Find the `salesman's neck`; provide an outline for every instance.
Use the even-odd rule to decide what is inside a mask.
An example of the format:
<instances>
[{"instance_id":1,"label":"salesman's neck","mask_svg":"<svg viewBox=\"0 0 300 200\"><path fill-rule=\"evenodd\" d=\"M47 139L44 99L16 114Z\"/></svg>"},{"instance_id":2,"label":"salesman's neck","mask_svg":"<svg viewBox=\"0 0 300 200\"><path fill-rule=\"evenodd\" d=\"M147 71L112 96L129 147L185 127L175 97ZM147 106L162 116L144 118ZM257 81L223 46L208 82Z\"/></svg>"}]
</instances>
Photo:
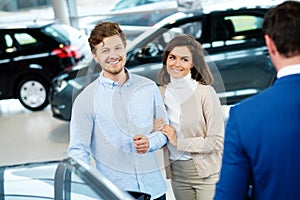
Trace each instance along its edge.
<instances>
[{"instance_id":1,"label":"salesman's neck","mask_svg":"<svg viewBox=\"0 0 300 200\"><path fill-rule=\"evenodd\" d=\"M288 58L285 58L281 57L280 59L274 60L273 61L275 67L278 72L279 70L288 66L293 65L300 64L300 53L299 55Z\"/></svg>"}]
</instances>

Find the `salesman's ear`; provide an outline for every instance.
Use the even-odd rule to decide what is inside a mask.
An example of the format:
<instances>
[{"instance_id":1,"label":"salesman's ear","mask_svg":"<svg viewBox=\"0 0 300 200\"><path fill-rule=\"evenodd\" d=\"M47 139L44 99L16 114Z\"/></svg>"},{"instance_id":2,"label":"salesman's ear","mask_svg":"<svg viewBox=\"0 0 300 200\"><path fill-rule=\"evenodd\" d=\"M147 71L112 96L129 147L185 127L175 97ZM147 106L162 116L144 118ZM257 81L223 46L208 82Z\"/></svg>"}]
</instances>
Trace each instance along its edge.
<instances>
[{"instance_id":1,"label":"salesman's ear","mask_svg":"<svg viewBox=\"0 0 300 200\"><path fill-rule=\"evenodd\" d=\"M270 54L275 54L277 51L278 53L277 48L274 42L270 36L269 35L265 35L264 37L266 42L266 44L268 48Z\"/></svg>"}]
</instances>

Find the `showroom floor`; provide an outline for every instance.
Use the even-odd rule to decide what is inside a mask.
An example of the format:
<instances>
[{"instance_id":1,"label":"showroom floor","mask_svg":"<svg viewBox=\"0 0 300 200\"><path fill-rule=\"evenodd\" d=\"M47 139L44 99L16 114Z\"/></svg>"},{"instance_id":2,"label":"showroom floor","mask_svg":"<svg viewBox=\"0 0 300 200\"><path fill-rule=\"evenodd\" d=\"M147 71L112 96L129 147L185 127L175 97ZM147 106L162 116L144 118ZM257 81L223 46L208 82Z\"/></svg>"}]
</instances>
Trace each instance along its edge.
<instances>
[{"instance_id":1,"label":"showroom floor","mask_svg":"<svg viewBox=\"0 0 300 200\"><path fill-rule=\"evenodd\" d=\"M61 159L66 157L68 142L69 144L69 123L64 121L58 120L52 117L51 111L49 107L43 111L35 112L31 112L22 107L18 100L1 100L0 103L0 158L0 166L7 165L11 165L30 162L54 160ZM167 200L173 200L175 199L172 193L172 190L170 186L170 182L168 179L167 184L168 188L167 195Z\"/></svg>"},{"instance_id":2,"label":"showroom floor","mask_svg":"<svg viewBox=\"0 0 300 200\"><path fill-rule=\"evenodd\" d=\"M66 157L68 142L69 144L69 124L70 123L53 118L50 107L42 111L36 112L31 112L21 106L18 100L0 100L0 125L1 129L0 134L0 166L17 164L29 162L55 160ZM168 189L167 195L169 200L173 200L174 199L169 181L167 181ZM228 110L225 106L224 109L225 117L227 117Z\"/></svg>"},{"instance_id":3,"label":"showroom floor","mask_svg":"<svg viewBox=\"0 0 300 200\"><path fill-rule=\"evenodd\" d=\"M0 100L0 125L1 129L0 134L0 165L6 165L22 163L34 161L52 160L61 159L65 157L69 140L68 122L61 121L54 118L52 116L50 108L48 108L43 111L35 112L31 112L22 107L18 100Z\"/></svg>"}]
</instances>

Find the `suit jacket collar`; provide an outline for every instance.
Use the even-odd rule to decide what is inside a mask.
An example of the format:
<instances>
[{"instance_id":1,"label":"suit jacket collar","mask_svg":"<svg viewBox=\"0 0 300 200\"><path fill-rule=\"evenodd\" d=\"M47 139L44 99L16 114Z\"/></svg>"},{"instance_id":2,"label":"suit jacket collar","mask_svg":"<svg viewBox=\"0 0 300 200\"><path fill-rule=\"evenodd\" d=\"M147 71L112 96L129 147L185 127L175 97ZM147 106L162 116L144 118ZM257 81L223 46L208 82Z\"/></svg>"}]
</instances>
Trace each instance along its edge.
<instances>
[{"instance_id":1,"label":"suit jacket collar","mask_svg":"<svg viewBox=\"0 0 300 200\"><path fill-rule=\"evenodd\" d=\"M299 82L300 85L300 74L294 74L290 75L284 76L276 80L274 84L275 85L286 83L291 82Z\"/></svg>"}]
</instances>

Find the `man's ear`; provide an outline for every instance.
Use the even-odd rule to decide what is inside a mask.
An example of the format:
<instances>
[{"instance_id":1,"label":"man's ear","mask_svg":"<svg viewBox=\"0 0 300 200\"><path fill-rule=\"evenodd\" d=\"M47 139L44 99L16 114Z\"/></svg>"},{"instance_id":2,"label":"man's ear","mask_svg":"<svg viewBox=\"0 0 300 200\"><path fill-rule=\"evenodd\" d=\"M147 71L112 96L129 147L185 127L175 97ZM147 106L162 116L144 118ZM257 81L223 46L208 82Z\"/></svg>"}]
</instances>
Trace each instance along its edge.
<instances>
[{"instance_id":1,"label":"man's ear","mask_svg":"<svg viewBox=\"0 0 300 200\"><path fill-rule=\"evenodd\" d=\"M274 42L269 35L265 35L264 37L266 42L266 44L270 54L275 54L277 52L277 48Z\"/></svg>"},{"instance_id":2,"label":"man's ear","mask_svg":"<svg viewBox=\"0 0 300 200\"><path fill-rule=\"evenodd\" d=\"M98 63L99 63L98 60L98 59L95 53L92 53L94 60Z\"/></svg>"}]
</instances>

